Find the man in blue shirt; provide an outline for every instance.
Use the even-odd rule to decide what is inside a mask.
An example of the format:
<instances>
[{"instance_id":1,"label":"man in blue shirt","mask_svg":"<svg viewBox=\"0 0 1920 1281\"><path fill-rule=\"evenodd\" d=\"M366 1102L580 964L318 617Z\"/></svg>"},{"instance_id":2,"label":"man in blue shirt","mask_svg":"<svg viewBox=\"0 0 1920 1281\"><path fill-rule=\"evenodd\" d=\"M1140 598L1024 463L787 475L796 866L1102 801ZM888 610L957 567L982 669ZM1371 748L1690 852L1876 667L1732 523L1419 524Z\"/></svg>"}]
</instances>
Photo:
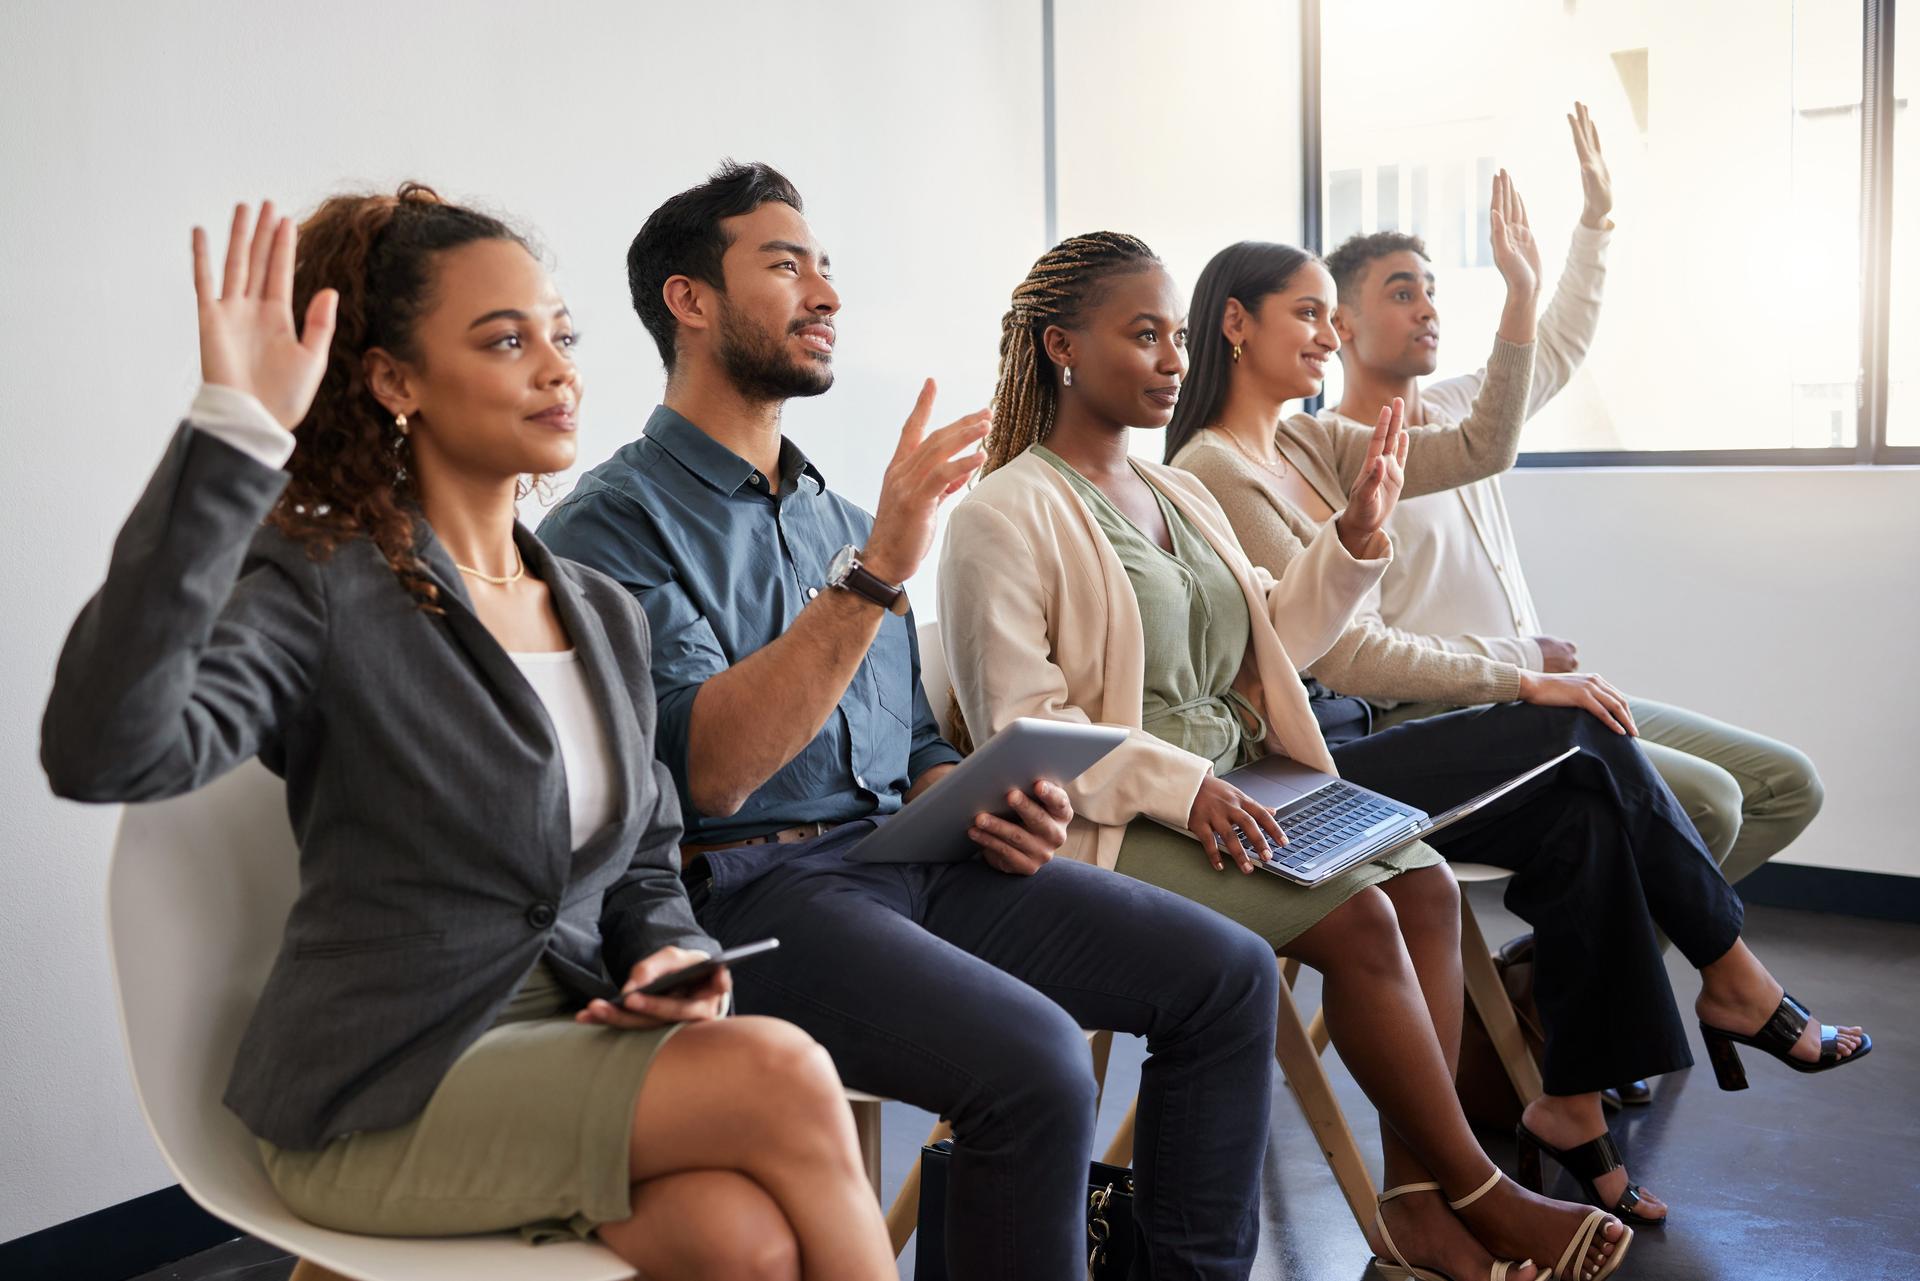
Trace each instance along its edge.
<instances>
[{"instance_id":1,"label":"man in blue shirt","mask_svg":"<svg viewBox=\"0 0 1920 1281\"><path fill-rule=\"evenodd\" d=\"M661 755L679 783L686 820L685 873L702 926L725 944L777 935L782 952L735 977L738 1009L795 1021L828 1048L847 1084L934 1110L955 1125L945 1248L951 1276L1059 1280L1087 1267L1083 1204L1096 1098L1081 1026L1146 1035L1136 1147L1137 1210L1156 1278L1245 1278L1254 1254L1278 980L1271 950L1253 934L1176 896L1071 860L1053 861L1072 815L1064 790L1045 782L1007 798L1017 823L981 813L969 831L981 857L958 863L880 865L849 862L845 852L878 821L933 786L958 762L921 689L916 638L903 587L932 547L937 509L978 467L985 412L928 432L934 386L926 383L887 469L874 516L841 498L779 428L784 400L828 389L839 300L794 188L769 167L730 165L651 214L628 254L632 298L668 369L666 399L639 438L587 474L539 530L556 552L606 571L633 591L651 625Z\"/></svg>"}]
</instances>

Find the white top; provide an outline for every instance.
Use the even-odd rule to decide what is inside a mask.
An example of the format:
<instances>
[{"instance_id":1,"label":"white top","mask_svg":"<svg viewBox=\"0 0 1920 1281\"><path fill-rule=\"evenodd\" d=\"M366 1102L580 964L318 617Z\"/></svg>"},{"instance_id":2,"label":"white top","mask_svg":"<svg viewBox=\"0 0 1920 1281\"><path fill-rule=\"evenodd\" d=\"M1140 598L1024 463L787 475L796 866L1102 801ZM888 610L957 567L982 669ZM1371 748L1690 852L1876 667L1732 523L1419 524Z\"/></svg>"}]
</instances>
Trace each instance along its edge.
<instances>
[{"instance_id":1,"label":"white top","mask_svg":"<svg viewBox=\"0 0 1920 1281\"><path fill-rule=\"evenodd\" d=\"M575 649L557 652L509 654L543 703L558 738L568 791L572 847L577 849L593 834L614 820L618 796L613 761L604 723Z\"/></svg>"},{"instance_id":2,"label":"white top","mask_svg":"<svg viewBox=\"0 0 1920 1281\"><path fill-rule=\"evenodd\" d=\"M610 747L605 726L574 650L558 652L516 653L510 655L545 707L559 740L568 789L572 847L577 849L587 838L614 819L618 796ZM202 383L186 416L194 426L273 468L283 467L294 450L294 437L249 393L221 385Z\"/></svg>"},{"instance_id":3,"label":"white top","mask_svg":"<svg viewBox=\"0 0 1920 1281\"><path fill-rule=\"evenodd\" d=\"M1544 632L1521 569L1519 553L1498 477L1491 477L1450 491L1400 501L1388 524L1396 554L1379 587L1378 604L1381 621L1404 637L1454 652L1475 653L1538 671L1545 664L1534 638ZM1557 290L1539 321L1529 417L1566 385L1583 360L1598 328L1605 274L1604 254L1612 232L1576 225ZM1484 370L1423 386L1420 395L1429 425L1457 422L1468 413L1484 379Z\"/></svg>"}]
</instances>

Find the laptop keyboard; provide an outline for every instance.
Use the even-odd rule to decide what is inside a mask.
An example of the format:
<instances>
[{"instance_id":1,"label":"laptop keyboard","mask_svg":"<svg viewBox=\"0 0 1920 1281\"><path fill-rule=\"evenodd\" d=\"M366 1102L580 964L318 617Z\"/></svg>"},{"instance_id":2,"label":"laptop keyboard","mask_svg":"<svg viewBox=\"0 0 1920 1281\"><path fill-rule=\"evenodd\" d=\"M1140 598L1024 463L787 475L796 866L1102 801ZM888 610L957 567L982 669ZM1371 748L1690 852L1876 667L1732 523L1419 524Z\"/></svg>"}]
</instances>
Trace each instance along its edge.
<instances>
[{"instance_id":1,"label":"laptop keyboard","mask_svg":"<svg viewBox=\"0 0 1920 1281\"><path fill-rule=\"evenodd\" d=\"M1269 837L1267 843L1273 865L1304 873L1331 851L1390 822L1411 817L1407 808L1341 780L1337 780L1277 813L1276 818L1289 839L1285 846L1276 846Z\"/></svg>"}]
</instances>

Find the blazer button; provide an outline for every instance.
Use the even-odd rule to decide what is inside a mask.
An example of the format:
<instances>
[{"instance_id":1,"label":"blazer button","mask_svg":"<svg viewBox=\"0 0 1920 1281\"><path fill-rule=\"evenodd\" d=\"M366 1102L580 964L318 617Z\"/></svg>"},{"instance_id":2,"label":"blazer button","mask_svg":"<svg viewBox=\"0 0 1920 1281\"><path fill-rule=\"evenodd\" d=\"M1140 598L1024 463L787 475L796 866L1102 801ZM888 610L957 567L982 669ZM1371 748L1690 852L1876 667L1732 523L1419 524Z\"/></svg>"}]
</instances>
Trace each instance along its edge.
<instances>
[{"instance_id":1,"label":"blazer button","mask_svg":"<svg viewBox=\"0 0 1920 1281\"><path fill-rule=\"evenodd\" d=\"M535 930L544 930L552 926L556 919L556 911L550 903L540 902L530 906L525 913L526 922Z\"/></svg>"}]
</instances>

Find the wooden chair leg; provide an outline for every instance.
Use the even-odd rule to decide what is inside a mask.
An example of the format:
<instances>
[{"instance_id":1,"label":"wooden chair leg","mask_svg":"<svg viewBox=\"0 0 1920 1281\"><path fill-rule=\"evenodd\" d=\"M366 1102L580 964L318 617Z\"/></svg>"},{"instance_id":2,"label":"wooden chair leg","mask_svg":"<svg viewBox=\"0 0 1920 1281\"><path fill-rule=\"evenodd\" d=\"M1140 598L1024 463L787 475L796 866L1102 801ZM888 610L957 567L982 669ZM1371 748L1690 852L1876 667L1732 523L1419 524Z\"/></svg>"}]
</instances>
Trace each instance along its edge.
<instances>
[{"instance_id":1,"label":"wooden chair leg","mask_svg":"<svg viewBox=\"0 0 1920 1281\"><path fill-rule=\"evenodd\" d=\"M306 1259L299 1259L290 1275L289 1281L349 1281L339 1274L323 1268Z\"/></svg>"},{"instance_id":2,"label":"wooden chair leg","mask_svg":"<svg viewBox=\"0 0 1920 1281\"><path fill-rule=\"evenodd\" d=\"M1499 974L1466 895L1461 897L1463 979L1466 991L1481 1019L1523 1107L1543 1093L1543 1080L1523 1037L1509 996Z\"/></svg>"},{"instance_id":3,"label":"wooden chair leg","mask_svg":"<svg viewBox=\"0 0 1920 1281\"><path fill-rule=\"evenodd\" d=\"M1371 1225L1376 1206L1376 1194L1364 1161L1338 1103L1315 1048L1288 990L1282 992L1279 1004L1275 1055L1283 1074L1340 1187L1364 1239L1371 1241Z\"/></svg>"},{"instance_id":4,"label":"wooden chair leg","mask_svg":"<svg viewBox=\"0 0 1920 1281\"><path fill-rule=\"evenodd\" d=\"M863 1162L871 1185L877 1198L882 1195L882 1126L883 1104L880 1099L849 1100Z\"/></svg>"}]
</instances>

